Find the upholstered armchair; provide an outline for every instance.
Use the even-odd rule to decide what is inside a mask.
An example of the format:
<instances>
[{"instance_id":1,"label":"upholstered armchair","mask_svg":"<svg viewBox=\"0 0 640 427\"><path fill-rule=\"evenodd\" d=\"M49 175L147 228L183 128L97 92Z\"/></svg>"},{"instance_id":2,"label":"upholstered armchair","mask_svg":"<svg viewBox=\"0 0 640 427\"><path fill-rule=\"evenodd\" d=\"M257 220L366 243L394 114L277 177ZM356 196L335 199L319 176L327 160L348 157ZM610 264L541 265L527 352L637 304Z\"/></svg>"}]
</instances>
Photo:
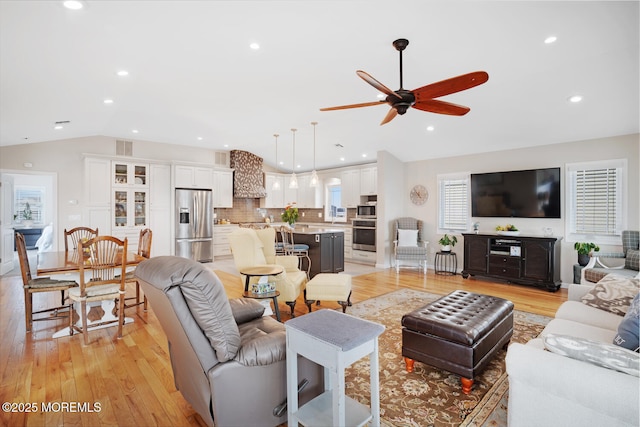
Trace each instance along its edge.
<instances>
[{"instance_id":1,"label":"upholstered armchair","mask_svg":"<svg viewBox=\"0 0 640 427\"><path fill-rule=\"evenodd\" d=\"M408 261L412 263L417 263L418 267L422 267L424 273L426 274L428 257L428 242L423 240L423 221L410 217L403 217L394 221L394 235L393 246L394 262L396 270L398 273L402 262Z\"/></svg>"},{"instance_id":2,"label":"upholstered armchair","mask_svg":"<svg viewBox=\"0 0 640 427\"><path fill-rule=\"evenodd\" d=\"M591 284L596 283L605 276L610 273L614 273L630 277L640 278L640 232L627 230L622 232L622 244L623 252L619 253L606 253L594 252L588 264L582 269L581 276L581 284ZM614 266L610 265L613 259L624 260L624 263Z\"/></svg>"},{"instance_id":3,"label":"upholstered armchair","mask_svg":"<svg viewBox=\"0 0 640 427\"><path fill-rule=\"evenodd\" d=\"M286 348L286 332L283 324L268 316L263 316L264 307L253 299L227 299L224 287L217 276L202 264L182 257L161 256L145 260L136 267L135 275L167 337L175 386L208 426L276 426L286 422L287 412L282 410L287 397ZM322 367L300 357L298 361L298 377L310 381L298 396L304 403L323 392Z\"/></svg>"},{"instance_id":4,"label":"upholstered armchair","mask_svg":"<svg viewBox=\"0 0 640 427\"><path fill-rule=\"evenodd\" d=\"M233 255L236 268L240 271L246 268L264 265L278 264L284 268L283 273L273 277L276 288L280 293L279 299L285 302L291 308L291 316L294 317L294 308L298 297L305 288L307 280L306 272L299 270L298 256L292 255L286 256L276 255L275 240L275 230L271 227L257 230L248 228L238 228L229 235L231 250ZM260 277L253 277L250 281L258 281ZM245 276L241 276L243 285L246 280Z\"/></svg>"}]
</instances>

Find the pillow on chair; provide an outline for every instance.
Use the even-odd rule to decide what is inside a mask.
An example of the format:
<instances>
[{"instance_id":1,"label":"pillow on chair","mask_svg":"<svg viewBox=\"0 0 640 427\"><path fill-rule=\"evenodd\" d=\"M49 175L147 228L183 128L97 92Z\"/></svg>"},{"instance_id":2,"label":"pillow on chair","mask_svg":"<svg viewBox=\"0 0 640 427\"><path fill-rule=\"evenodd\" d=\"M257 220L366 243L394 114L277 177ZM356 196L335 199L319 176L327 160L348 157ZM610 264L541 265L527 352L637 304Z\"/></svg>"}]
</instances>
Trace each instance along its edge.
<instances>
[{"instance_id":1,"label":"pillow on chair","mask_svg":"<svg viewBox=\"0 0 640 427\"><path fill-rule=\"evenodd\" d=\"M417 241L418 237L418 230L398 229L398 246L405 247L417 247L418 245Z\"/></svg>"}]
</instances>

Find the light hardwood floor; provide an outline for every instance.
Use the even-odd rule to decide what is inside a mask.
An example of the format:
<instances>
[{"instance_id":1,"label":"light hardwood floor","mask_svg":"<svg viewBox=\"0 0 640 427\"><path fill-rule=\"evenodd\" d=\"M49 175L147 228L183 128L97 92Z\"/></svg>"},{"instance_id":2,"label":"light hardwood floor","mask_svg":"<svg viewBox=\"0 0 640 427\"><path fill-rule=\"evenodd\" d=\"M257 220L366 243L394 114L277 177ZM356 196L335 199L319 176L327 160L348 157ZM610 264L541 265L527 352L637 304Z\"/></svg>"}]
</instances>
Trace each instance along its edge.
<instances>
[{"instance_id":1,"label":"light hardwood floor","mask_svg":"<svg viewBox=\"0 0 640 427\"><path fill-rule=\"evenodd\" d=\"M21 278L17 276L0 277L0 328L2 335L0 346L0 401L15 403L17 412L0 411L0 426L68 426L72 425L93 426L182 426L201 425L199 418L174 386L166 339L163 331L151 309L145 314L140 306L127 311L128 316L134 317L135 322L124 327L124 337L120 340L115 340L115 327L91 332L89 346L82 345L82 335L52 339L52 334L64 326L61 321L35 322L32 333L25 333L24 302ZM530 287L497 283L476 279L463 280L461 276L436 276L431 269L425 276L417 270L403 269L399 275L392 268L354 277L352 302L355 303L402 288L409 288L443 295L457 289L461 289L503 297L514 302L516 309L551 316L567 297L566 288L554 293ZM217 270L229 297L234 298L241 296L242 286L239 277L226 271ZM51 404L53 409L69 402L87 404L89 409L94 409L94 404L99 404L101 411L81 412L76 410L42 411L42 405ZM59 294L33 296L35 309L55 302ZM296 315L304 315L307 311L301 296L296 305ZM279 305L283 321L290 319L289 308L283 302ZM328 301L321 304L322 308L339 308L337 302Z\"/></svg>"}]
</instances>

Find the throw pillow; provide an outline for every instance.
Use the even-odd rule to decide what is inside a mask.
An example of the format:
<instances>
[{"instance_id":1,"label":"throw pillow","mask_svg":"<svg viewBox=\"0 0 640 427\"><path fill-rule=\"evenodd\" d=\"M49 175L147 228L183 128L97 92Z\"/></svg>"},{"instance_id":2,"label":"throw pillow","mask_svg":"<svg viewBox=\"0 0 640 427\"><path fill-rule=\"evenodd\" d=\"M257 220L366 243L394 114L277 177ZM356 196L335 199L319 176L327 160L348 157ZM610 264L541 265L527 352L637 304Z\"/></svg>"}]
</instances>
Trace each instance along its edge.
<instances>
[{"instance_id":1,"label":"throw pillow","mask_svg":"<svg viewBox=\"0 0 640 427\"><path fill-rule=\"evenodd\" d=\"M640 292L634 298L627 312L618 328L618 332L613 341L614 344L636 352L640 351Z\"/></svg>"},{"instance_id":2,"label":"throw pillow","mask_svg":"<svg viewBox=\"0 0 640 427\"><path fill-rule=\"evenodd\" d=\"M627 252L625 259L625 268L627 269L636 270L636 271L640 270L640 250L636 250L628 249Z\"/></svg>"},{"instance_id":3,"label":"throw pillow","mask_svg":"<svg viewBox=\"0 0 640 427\"><path fill-rule=\"evenodd\" d=\"M398 229L398 246L407 247L417 247L418 230L412 230Z\"/></svg>"},{"instance_id":4,"label":"throw pillow","mask_svg":"<svg viewBox=\"0 0 640 427\"><path fill-rule=\"evenodd\" d=\"M634 352L618 346L576 337L564 335L547 334L543 340L545 349L553 353L621 372L636 376L640 376L640 354Z\"/></svg>"},{"instance_id":5,"label":"throw pillow","mask_svg":"<svg viewBox=\"0 0 640 427\"><path fill-rule=\"evenodd\" d=\"M640 279L635 279L610 273L603 278L594 286L592 290L585 294L581 299L584 304L622 316L626 314L631 303L636 294L640 291Z\"/></svg>"}]
</instances>

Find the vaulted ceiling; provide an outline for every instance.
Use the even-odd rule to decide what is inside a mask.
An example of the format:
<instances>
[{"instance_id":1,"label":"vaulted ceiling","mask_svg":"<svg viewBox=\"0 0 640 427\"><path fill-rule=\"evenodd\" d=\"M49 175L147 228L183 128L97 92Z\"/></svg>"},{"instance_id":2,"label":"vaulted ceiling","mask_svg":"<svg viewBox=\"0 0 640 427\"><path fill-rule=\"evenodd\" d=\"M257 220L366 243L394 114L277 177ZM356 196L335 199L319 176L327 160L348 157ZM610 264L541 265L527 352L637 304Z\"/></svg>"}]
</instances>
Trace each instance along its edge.
<instances>
[{"instance_id":1,"label":"vaulted ceiling","mask_svg":"<svg viewBox=\"0 0 640 427\"><path fill-rule=\"evenodd\" d=\"M404 162L635 133L639 132L639 3L635 1L533 1L296 1L85 1L83 10L67 10L60 1L0 1L0 146L96 135L223 149L243 149L264 157L266 164L275 165L277 132L279 167L288 172L292 167L292 128L296 128L296 163L301 171L313 169L313 121L317 122L315 159L317 169L373 161L378 150L387 150ZM488 83L441 99L472 108L466 116L446 116L412 109L383 126L378 125L389 110L387 105L320 113L320 107L376 101L378 91L356 76L356 70L364 70L393 90L400 88L398 54L391 42L402 37L411 42L404 52L404 88L411 89L479 69L489 73ZM584 97L578 104L567 100L575 94ZM549 36L556 36L555 43L544 43ZM121 70L129 71L127 77L115 74ZM54 129L55 122L65 122L60 129Z\"/></svg>"}]
</instances>

